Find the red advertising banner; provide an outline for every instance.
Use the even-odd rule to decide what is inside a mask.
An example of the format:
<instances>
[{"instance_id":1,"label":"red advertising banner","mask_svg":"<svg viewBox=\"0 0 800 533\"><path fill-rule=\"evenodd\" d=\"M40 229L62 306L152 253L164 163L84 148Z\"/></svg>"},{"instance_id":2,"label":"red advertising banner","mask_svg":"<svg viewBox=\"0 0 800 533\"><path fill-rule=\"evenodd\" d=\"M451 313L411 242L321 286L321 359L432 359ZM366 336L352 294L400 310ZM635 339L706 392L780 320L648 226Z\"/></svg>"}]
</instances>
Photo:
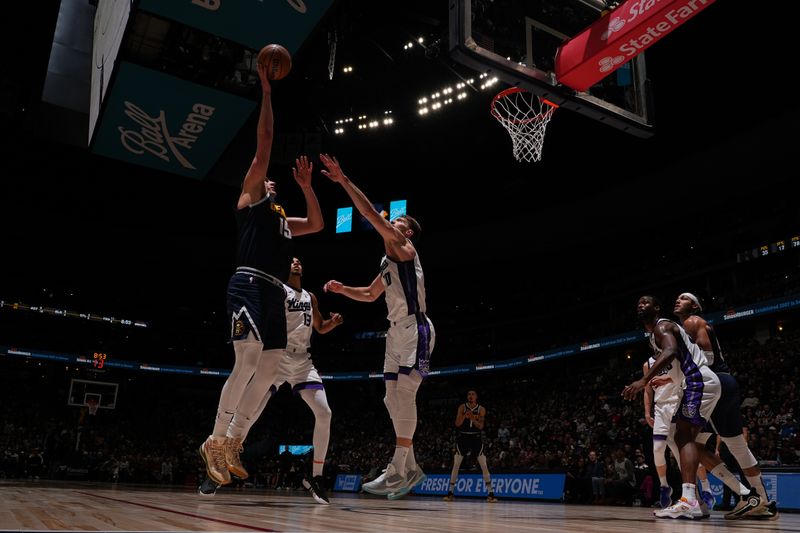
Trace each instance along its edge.
<instances>
[{"instance_id":1,"label":"red advertising banner","mask_svg":"<svg viewBox=\"0 0 800 533\"><path fill-rule=\"evenodd\" d=\"M579 91L585 91L621 66L645 50L714 2L716 0L628 0L560 47L556 56L555 72L558 82Z\"/></svg>"}]
</instances>

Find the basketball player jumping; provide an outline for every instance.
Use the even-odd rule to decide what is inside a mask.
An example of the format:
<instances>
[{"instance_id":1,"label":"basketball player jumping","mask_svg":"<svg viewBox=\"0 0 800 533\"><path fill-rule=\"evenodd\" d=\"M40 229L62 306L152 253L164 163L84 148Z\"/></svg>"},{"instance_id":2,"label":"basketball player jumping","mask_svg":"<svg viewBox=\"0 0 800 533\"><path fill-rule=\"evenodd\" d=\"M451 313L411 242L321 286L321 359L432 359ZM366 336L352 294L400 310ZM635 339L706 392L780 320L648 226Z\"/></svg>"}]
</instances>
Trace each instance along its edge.
<instances>
[{"instance_id":1,"label":"basketball player jumping","mask_svg":"<svg viewBox=\"0 0 800 533\"><path fill-rule=\"evenodd\" d=\"M390 222L377 212L368 198L343 172L336 158L323 154L321 160L326 169L322 173L343 187L359 211L373 226L383 238L385 253L380 265L380 272L368 287L348 287L335 280L326 282L325 290L343 295L356 301L373 302L384 292L388 311L389 328L387 333L384 366L384 378L386 390L384 401L393 424L396 438L395 454L383 474L362 487L365 491L393 499L400 498L427 478L414 458L413 439L417 423L416 392L430 368L430 356L434 346L435 334L432 323L426 315L424 275L419 258L412 240L420 235L420 225L411 216L400 216Z\"/></svg>"},{"instance_id":2,"label":"basketball player jumping","mask_svg":"<svg viewBox=\"0 0 800 533\"><path fill-rule=\"evenodd\" d=\"M454 491L462 461L466 455L470 455L476 459L482 471L484 483L488 491L487 501L493 503L497 501L493 491L483 444L482 433L485 423L486 409L477 403L477 392L472 388L467 394L467 402L459 406L456 413L455 426L458 430L458 434L448 494L443 498L447 501L454 501Z\"/></svg>"},{"instance_id":3,"label":"basketball player jumping","mask_svg":"<svg viewBox=\"0 0 800 533\"><path fill-rule=\"evenodd\" d=\"M253 410L260 404L264 393L275 380L275 372L287 345L284 281L291 258L289 247L292 237L320 231L324 225L319 204L311 184L313 166L305 156L297 159L293 174L304 195L307 213L305 218L287 218L283 208L275 202L275 183L266 177L273 141L273 113L271 101L271 88L264 65L259 63L258 72L262 89L261 107L258 121L256 153L244 178L236 210L238 226L237 268L229 281L227 292L227 310L231 319L231 333L235 354L234 366L222 389L212 433L200 447L200 454L205 463L208 475L217 484L228 484L231 480L228 465L234 461L229 458L239 453L242 442L227 437L226 433L237 409ZM243 393L251 381L249 397Z\"/></svg>"},{"instance_id":4,"label":"basketball player jumping","mask_svg":"<svg viewBox=\"0 0 800 533\"><path fill-rule=\"evenodd\" d=\"M738 383L731 373L713 327L698 314L702 312L701 301L692 293L684 292L676 299L673 312L678 317L687 333L704 352L710 367L718 376L721 384L721 397L711 416L711 425L726 445L739 464L752 487L756 489L759 498L754 498L744 486L737 482L740 501L733 510L725 515L726 519L752 518L769 519L777 518L778 513L775 501L769 501L761 476L757 461L748 447L742 431L743 425L740 408L741 400ZM699 434L703 444L713 435L709 432ZM711 473L722 479L718 472L712 469Z\"/></svg>"},{"instance_id":5,"label":"basketball player jumping","mask_svg":"<svg viewBox=\"0 0 800 533\"><path fill-rule=\"evenodd\" d=\"M331 413L322 381L311 359L310 348L312 329L321 334L328 333L344 321L339 313L331 313L329 319L323 319L315 295L301 287L303 267L299 259L293 258L286 290L286 310L288 342L285 353L278 366L276 381L263 396L262 402L254 412L237 411L227 432L228 437L238 442L245 440L252 426L262 413L272 395L286 382L290 384L294 393L299 395L314 413L315 422L312 440L314 456L311 479L303 482L317 503L329 504L323 476L324 461L327 453L330 433ZM229 471L243 479L249 476L236 454L228 466ZM207 480L200 488L201 495L212 495L218 487Z\"/></svg>"},{"instance_id":6,"label":"basketball player jumping","mask_svg":"<svg viewBox=\"0 0 800 533\"><path fill-rule=\"evenodd\" d=\"M702 518L702 512L696 498L696 474L699 463L699 454L695 438L710 416L719 398L720 390L719 378L707 367L707 361L701 349L693 343L687 334L678 324L660 317L661 305L651 296L641 296L637 305L638 315L650 337L650 342L655 354L655 362L641 379L625 387L622 394L625 399L633 399L656 376L674 361L681 370L685 384L682 396L676 414L675 441L679 449L681 473L683 482L682 496L675 504L655 512L655 516L661 518Z\"/></svg>"}]
</instances>

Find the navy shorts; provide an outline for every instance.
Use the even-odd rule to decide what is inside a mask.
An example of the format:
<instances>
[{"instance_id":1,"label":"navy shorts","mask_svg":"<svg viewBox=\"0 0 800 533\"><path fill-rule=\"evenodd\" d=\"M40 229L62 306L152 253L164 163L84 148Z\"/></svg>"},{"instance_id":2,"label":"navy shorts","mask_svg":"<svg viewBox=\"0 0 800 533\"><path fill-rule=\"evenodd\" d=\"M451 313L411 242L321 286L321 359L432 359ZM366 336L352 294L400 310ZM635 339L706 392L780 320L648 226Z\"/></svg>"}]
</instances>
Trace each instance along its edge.
<instances>
[{"instance_id":1,"label":"navy shorts","mask_svg":"<svg viewBox=\"0 0 800 533\"><path fill-rule=\"evenodd\" d=\"M482 436L479 434L474 435L466 434L461 434L457 436L456 446L458 454L464 456L471 455L475 458L483 454L483 447Z\"/></svg>"},{"instance_id":2,"label":"navy shorts","mask_svg":"<svg viewBox=\"0 0 800 533\"><path fill-rule=\"evenodd\" d=\"M230 277L227 294L227 306L228 314L231 318L231 341L246 340L251 332L257 341L263 342L263 350L278 349L285 350L287 343L287 333L285 303L286 293L280 280L255 273L238 271Z\"/></svg>"},{"instance_id":3,"label":"navy shorts","mask_svg":"<svg viewBox=\"0 0 800 533\"><path fill-rule=\"evenodd\" d=\"M731 374L727 373L717 373L721 386L721 393L720 398L711 416L711 422L716 433L723 437L735 437L742 433L743 423L741 412L741 397L738 382Z\"/></svg>"}]
</instances>

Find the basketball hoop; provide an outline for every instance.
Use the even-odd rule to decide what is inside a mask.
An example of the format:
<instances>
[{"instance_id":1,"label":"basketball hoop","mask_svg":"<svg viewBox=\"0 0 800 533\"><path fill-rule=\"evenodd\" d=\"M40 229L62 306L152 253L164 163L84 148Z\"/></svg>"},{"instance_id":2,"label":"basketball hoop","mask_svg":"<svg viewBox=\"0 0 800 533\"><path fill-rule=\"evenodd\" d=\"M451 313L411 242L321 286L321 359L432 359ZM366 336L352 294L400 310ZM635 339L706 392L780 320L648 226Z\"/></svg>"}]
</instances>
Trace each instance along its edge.
<instances>
[{"instance_id":1,"label":"basketball hoop","mask_svg":"<svg viewBox=\"0 0 800 533\"><path fill-rule=\"evenodd\" d=\"M517 161L535 162L540 160L547 125L556 109L557 105L526 90L516 87L512 87L497 94L491 102L491 115L508 131L512 140L513 154Z\"/></svg>"},{"instance_id":2,"label":"basketball hoop","mask_svg":"<svg viewBox=\"0 0 800 533\"><path fill-rule=\"evenodd\" d=\"M86 406L90 415L96 415L97 412L99 408L99 401L94 398L90 398L86 400Z\"/></svg>"}]
</instances>

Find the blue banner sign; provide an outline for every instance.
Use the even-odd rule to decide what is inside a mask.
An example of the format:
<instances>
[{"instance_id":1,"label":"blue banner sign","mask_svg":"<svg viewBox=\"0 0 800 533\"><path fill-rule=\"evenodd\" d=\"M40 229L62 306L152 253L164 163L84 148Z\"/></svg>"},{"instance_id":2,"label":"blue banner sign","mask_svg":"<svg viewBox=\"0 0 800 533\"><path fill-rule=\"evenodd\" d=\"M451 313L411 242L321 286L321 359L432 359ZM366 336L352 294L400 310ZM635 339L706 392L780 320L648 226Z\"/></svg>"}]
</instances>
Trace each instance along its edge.
<instances>
[{"instance_id":1,"label":"blue banner sign","mask_svg":"<svg viewBox=\"0 0 800 533\"><path fill-rule=\"evenodd\" d=\"M587 342L582 345L575 345L549 350L515 358L484 363L468 364L456 366L433 368L429 373L430 377L491 371L514 368L546 360L564 357L585 351L644 341L643 332L629 332L623 334ZM230 369L220 369L178 366L169 364L153 365L141 362L110 359L105 362L105 366L152 372L204 375L227 377L230 373ZM4 355L85 364L93 364L93 359L81 356L43 352L35 352L18 347L0 347L0 355ZM800 297L795 295L788 297L760 303L754 306L739 308L749 311L744 316L751 316L793 308L800 306ZM345 381L375 379L383 379L383 373L379 371L353 371L321 374L322 380ZM727 316L738 314L739 310L728 311ZM0 308L7 304L0 300ZM724 315L718 312L718 319Z\"/></svg>"},{"instance_id":2,"label":"blue banner sign","mask_svg":"<svg viewBox=\"0 0 800 533\"><path fill-rule=\"evenodd\" d=\"M795 308L800 306L800 297L794 295L788 297L761 302L760 303L729 310L723 313L716 313L710 314L704 317L710 324L723 323L748 318Z\"/></svg>"},{"instance_id":3,"label":"blue banner sign","mask_svg":"<svg viewBox=\"0 0 800 533\"><path fill-rule=\"evenodd\" d=\"M345 207L337 209L337 217L336 222L335 233L344 233L351 232L352 230L353 207Z\"/></svg>"},{"instance_id":4,"label":"blue banner sign","mask_svg":"<svg viewBox=\"0 0 800 533\"><path fill-rule=\"evenodd\" d=\"M400 216L403 216L407 214L407 200L396 200L390 202L389 219L390 221Z\"/></svg>"},{"instance_id":5,"label":"blue banner sign","mask_svg":"<svg viewBox=\"0 0 800 533\"><path fill-rule=\"evenodd\" d=\"M204 177L234 137L256 106L256 102L180 79L160 72L124 62L120 66L103 114L93 148L94 153L163 171L200 179Z\"/></svg>"},{"instance_id":6,"label":"blue banner sign","mask_svg":"<svg viewBox=\"0 0 800 533\"><path fill-rule=\"evenodd\" d=\"M141 0L139 8L143 10L184 24L244 45L257 51L267 44L273 43L282 44L292 55L296 52L334 1L331 0L148 0Z\"/></svg>"},{"instance_id":7,"label":"blue banner sign","mask_svg":"<svg viewBox=\"0 0 800 533\"><path fill-rule=\"evenodd\" d=\"M766 472L762 472L762 478L768 496L770 500L775 500L779 510L785 509L800 510L800 473ZM709 472L708 477L712 493L718 504L722 504L723 487L723 483Z\"/></svg>"},{"instance_id":8,"label":"blue banner sign","mask_svg":"<svg viewBox=\"0 0 800 533\"><path fill-rule=\"evenodd\" d=\"M491 482L496 497L511 498L554 500L562 500L565 480L565 473L542 473L540 474L493 474ZM455 496L481 496L485 497L488 492L482 476L478 474L468 474L459 476L454 492ZM417 494L436 495L444 495L449 491L450 474L431 474L423 483L412 491Z\"/></svg>"},{"instance_id":9,"label":"blue banner sign","mask_svg":"<svg viewBox=\"0 0 800 533\"><path fill-rule=\"evenodd\" d=\"M334 486L334 491L347 492L358 492L361 487L361 475L353 474L338 474Z\"/></svg>"}]
</instances>

